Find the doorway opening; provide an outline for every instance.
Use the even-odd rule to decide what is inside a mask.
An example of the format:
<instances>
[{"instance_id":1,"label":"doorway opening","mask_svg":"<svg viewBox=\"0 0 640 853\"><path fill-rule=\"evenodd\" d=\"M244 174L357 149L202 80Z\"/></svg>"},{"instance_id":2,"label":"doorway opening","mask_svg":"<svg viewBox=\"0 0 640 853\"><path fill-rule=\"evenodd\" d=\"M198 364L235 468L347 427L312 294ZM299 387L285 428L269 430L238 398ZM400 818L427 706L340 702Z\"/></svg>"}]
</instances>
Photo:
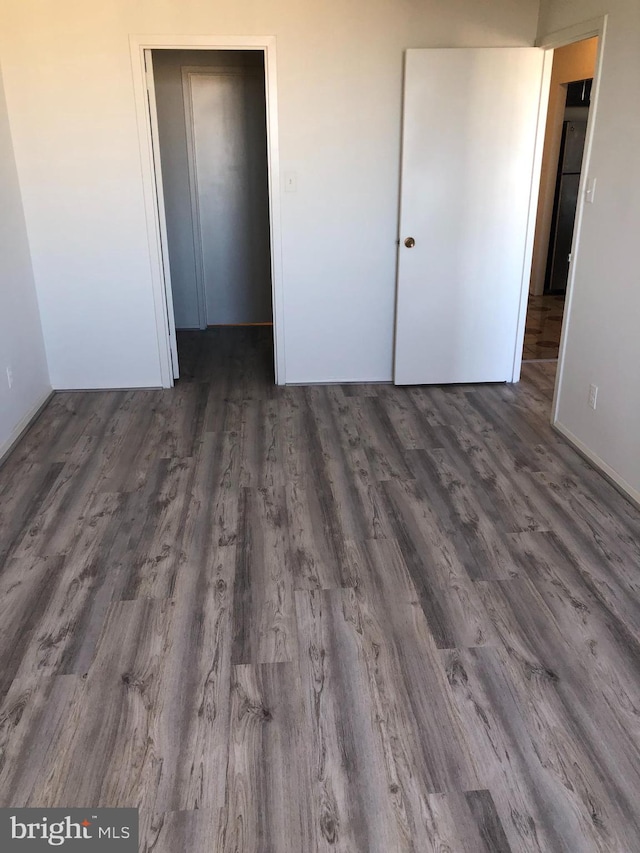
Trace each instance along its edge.
<instances>
[{"instance_id":1,"label":"doorway opening","mask_svg":"<svg viewBox=\"0 0 640 853\"><path fill-rule=\"evenodd\" d=\"M195 354L207 349L214 364L215 354L251 348L254 337L273 381L272 327L273 323L265 59L263 50L181 50L155 49L151 54L157 123L156 172L161 171L166 243L177 344L174 351L183 376L193 375Z\"/></svg>"},{"instance_id":2,"label":"doorway opening","mask_svg":"<svg viewBox=\"0 0 640 853\"><path fill-rule=\"evenodd\" d=\"M278 101L276 41L274 36L223 36L153 35L133 35L129 36L140 150L151 279L161 385L166 388L172 387L178 375L178 363L168 238L165 197L153 68L153 53L192 51L206 55L216 51L222 58L233 52L254 52L262 57L266 110L266 136L270 263L272 318L273 326L257 327L269 333L269 346L273 354L270 368L270 380L282 385L286 383L284 311L282 257L280 177L279 170ZM249 247L249 236L244 234L245 250Z\"/></svg>"},{"instance_id":3,"label":"doorway opening","mask_svg":"<svg viewBox=\"0 0 640 853\"><path fill-rule=\"evenodd\" d=\"M552 68L533 253L523 349L523 361L558 361L565 310L565 297L569 276L574 228L579 202L579 194L593 79L595 75L598 44L598 36L555 48Z\"/></svg>"}]
</instances>

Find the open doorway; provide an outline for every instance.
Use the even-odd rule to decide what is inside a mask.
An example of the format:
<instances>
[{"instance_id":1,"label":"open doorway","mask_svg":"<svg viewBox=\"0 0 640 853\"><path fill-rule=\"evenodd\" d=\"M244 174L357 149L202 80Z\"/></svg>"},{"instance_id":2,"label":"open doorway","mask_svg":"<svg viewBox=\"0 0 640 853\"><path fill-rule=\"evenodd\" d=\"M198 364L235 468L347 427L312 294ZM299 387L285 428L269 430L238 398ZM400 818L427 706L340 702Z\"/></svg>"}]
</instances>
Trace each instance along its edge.
<instances>
[{"instance_id":1,"label":"open doorway","mask_svg":"<svg viewBox=\"0 0 640 853\"><path fill-rule=\"evenodd\" d=\"M578 201L592 86L596 65L598 38L594 37L557 48L554 52L540 184L540 188L523 350L523 361L554 361L558 359L571 257L571 251Z\"/></svg>"},{"instance_id":2,"label":"open doorway","mask_svg":"<svg viewBox=\"0 0 640 853\"><path fill-rule=\"evenodd\" d=\"M162 387L171 388L178 375L178 363L166 215L166 207L162 173L153 61L153 51L196 51L208 54L213 51L225 55L233 51L254 51L263 57L266 109L266 139L268 170L269 237L271 268L273 327L263 327L270 332L269 346L274 358L269 372L277 384L286 384L284 310L282 260L282 242L278 121L278 92L275 36L226 36L152 35L133 35L129 36L140 148L140 162L142 173L155 324L157 336L160 374Z\"/></svg>"},{"instance_id":3,"label":"open doorway","mask_svg":"<svg viewBox=\"0 0 640 853\"><path fill-rule=\"evenodd\" d=\"M156 144L161 170L166 228L165 236L171 283L172 308L175 319L178 360L182 376L192 375L194 355L210 349L208 361L215 364L215 349L219 350L221 359L237 339L243 341L238 350L246 349L255 337L273 382L272 295L266 98L264 52L253 50L159 50L151 51L157 123Z\"/></svg>"}]
</instances>

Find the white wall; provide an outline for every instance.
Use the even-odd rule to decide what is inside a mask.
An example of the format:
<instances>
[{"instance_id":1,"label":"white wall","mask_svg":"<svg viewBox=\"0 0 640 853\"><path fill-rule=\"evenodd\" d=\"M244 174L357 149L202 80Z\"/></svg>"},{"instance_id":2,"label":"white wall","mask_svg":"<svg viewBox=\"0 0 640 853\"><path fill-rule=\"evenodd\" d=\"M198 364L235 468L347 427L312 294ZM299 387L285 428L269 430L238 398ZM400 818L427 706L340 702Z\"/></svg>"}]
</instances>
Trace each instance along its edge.
<instances>
[{"instance_id":1,"label":"white wall","mask_svg":"<svg viewBox=\"0 0 640 853\"><path fill-rule=\"evenodd\" d=\"M281 169L298 173L298 193L283 193L282 223L287 381L348 380L385 380L391 377L395 280L403 49L408 47L530 45L534 41L539 0L400 0L344 0L213 3L208 0L106 0L102 2L3 0L0 15L0 50L53 385L57 388L158 385L160 380L128 37L129 33L277 35Z\"/></svg>"},{"instance_id":2,"label":"white wall","mask_svg":"<svg viewBox=\"0 0 640 853\"><path fill-rule=\"evenodd\" d=\"M0 458L50 392L51 388L48 375L21 198L15 165L12 142L0 69ZM6 371L9 366L13 376L13 385L9 388Z\"/></svg>"},{"instance_id":3,"label":"white wall","mask_svg":"<svg viewBox=\"0 0 640 853\"><path fill-rule=\"evenodd\" d=\"M558 426L570 435L640 499L640 259L639 255L640 209L640 112L637 108L640 85L640 4L637 0L552 0L543 4L540 26L540 36L609 12L593 147L588 174L598 179L594 205L585 205L566 340L567 346L559 394ZM587 402L589 383L599 386L597 410L590 409Z\"/></svg>"}]
</instances>

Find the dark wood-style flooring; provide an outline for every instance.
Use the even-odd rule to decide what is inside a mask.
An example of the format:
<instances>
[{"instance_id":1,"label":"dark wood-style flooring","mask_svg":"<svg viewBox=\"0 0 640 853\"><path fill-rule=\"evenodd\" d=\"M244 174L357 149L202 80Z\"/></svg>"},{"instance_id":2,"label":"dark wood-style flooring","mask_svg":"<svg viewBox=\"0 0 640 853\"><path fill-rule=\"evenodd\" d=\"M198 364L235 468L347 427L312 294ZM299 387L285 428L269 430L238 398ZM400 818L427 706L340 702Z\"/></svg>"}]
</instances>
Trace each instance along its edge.
<instances>
[{"instance_id":1,"label":"dark wood-style flooring","mask_svg":"<svg viewBox=\"0 0 640 853\"><path fill-rule=\"evenodd\" d=\"M529 294L523 350L523 357L524 361L533 360L551 360L558 359L563 319L565 297L561 295L553 295L549 294L537 295Z\"/></svg>"},{"instance_id":2,"label":"dark wood-style flooring","mask_svg":"<svg viewBox=\"0 0 640 853\"><path fill-rule=\"evenodd\" d=\"M506 853L510 851L638 853L640 845L640 514L551 430L548 424L554 365L527 365L521 384L462 387L325 386L275 388L270 377L269 329L227 329L181 336L183 377L174 390L57 394L0 471L0 806L139 806L142 851L158 853L359 853Z\"/></svg>"}]
</instances>

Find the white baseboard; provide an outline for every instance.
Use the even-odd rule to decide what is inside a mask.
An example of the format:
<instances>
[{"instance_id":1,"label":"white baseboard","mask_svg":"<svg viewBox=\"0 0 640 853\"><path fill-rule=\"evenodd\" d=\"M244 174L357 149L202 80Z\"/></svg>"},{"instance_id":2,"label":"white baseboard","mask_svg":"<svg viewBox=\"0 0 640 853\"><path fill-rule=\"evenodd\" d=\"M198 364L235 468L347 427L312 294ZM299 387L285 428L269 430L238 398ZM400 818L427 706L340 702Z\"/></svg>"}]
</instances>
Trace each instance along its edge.
<instances>
[{"instance_id":1,"label":"white baseboard","mask_svg":"<svg viewBox=\"0 0 640 853\"><path fill-rule=\"evenodd\" d=\"M26 431L36 419L54 394L54 390L48 390L40 399L25 415L14 428L10 435L0 446L0 466L11 452L16 444L22 437Z\"/></svg>"},{"instance_id":2,"label":"white baseboard","mask_svg":"<svg viewBox=\"0 0 640 853\"><path fill-rule=\"evenodd\" d=\"M640 492L636 489L622 477L596 454L592 451L568 429L559 422L552 423L553 428L563 436L576 450L582 456L605 476L612 484L638 507L640 508Z\"/></svg>"}]
</instances>

